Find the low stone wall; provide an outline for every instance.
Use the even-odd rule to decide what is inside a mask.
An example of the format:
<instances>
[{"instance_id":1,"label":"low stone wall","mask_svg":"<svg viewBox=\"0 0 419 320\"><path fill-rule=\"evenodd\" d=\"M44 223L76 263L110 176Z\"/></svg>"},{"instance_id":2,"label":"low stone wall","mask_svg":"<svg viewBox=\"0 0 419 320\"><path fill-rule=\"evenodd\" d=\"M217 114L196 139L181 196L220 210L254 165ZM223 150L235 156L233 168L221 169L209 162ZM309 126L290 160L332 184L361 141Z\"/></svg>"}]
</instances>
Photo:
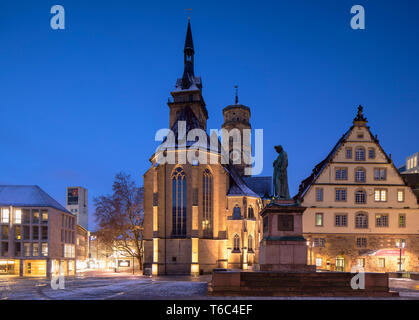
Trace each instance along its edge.
<instances>
[{"instance_id":1,"label":"low stone wall","mask_svg":"<svg viewBox=\"0 0 419 320\"><path fill-rule=\"evenodd\" d=\"M323 296L325 297L330 296L340 297L347 296L360 296L387 297L398 296L398 293L388 291L389 287L388 274L380 273L365 273L365 289L353 290L350 284L352 278L355 274L343 272L266 272L262 271L258 272L234 271L213 271L212 281L208 287L208 295L219 296Z\"/></svg>"}]
</instances>

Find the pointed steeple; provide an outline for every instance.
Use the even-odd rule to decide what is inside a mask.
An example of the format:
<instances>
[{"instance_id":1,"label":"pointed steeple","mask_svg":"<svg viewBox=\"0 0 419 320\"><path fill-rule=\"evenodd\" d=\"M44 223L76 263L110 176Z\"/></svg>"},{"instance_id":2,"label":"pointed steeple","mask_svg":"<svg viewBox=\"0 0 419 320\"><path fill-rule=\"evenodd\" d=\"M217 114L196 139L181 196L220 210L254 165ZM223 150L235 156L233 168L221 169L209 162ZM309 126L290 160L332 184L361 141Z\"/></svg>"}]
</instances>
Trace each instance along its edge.
<instances>
[{"instance_id":1,"label":"pointed steeple","mask_svg":"<svg viewBox=\"0 0 419 320\"><path fill-rule=\"evenodd\" d=\"M192 35L190 21L188 18L188 23L186 36L184 50L184 72L182 78L182 89L188 89L192 83L194 79L194 51Z\"/></svg>"}]
</instances>

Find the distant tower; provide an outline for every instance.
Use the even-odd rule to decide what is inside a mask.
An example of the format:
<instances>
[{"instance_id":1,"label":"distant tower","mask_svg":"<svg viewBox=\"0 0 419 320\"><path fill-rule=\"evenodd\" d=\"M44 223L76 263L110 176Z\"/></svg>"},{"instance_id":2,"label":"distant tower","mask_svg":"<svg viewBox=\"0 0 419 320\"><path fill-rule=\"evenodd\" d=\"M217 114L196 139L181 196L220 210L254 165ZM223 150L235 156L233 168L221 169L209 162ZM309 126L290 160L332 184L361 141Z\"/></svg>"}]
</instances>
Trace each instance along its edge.
<instances>
[{"instance_id":1,"label":"distant tower","mask_svg":"<svg viewBox=\"0 0 419 320\"><path fill-rule=\"evenodd\" d=\"M88 230L88 190L82 187L67 187L66 209L77 216L77 224Z\"/></svg>"},{"instance_id":2,"label":"distant tower","mask_svg":"<svg viewBox=\"0 0 419 320\"><path fill-rule=\"evenodd\" d=\"M244 168L252 166L247 164L244 161L245 157L250 157L251 155L250 143L243 140L243 129L251 129L250 120L251 113L249 107L241 104L239 104L238 93L238 86L235 86L235 104L227 106L223 110L224 124L223 122L222 128L232 132L231 130L236 129L239 131L240 135L241 147L239 150L235 150L233 143L232 144L234 138L230 136L229 150L228 150L230 158L232 162L240 155L240 164L234 164L234 166L240 175L244 175ZM248 151L246 154L246 149Z\"/></svg>"}]
</instances>

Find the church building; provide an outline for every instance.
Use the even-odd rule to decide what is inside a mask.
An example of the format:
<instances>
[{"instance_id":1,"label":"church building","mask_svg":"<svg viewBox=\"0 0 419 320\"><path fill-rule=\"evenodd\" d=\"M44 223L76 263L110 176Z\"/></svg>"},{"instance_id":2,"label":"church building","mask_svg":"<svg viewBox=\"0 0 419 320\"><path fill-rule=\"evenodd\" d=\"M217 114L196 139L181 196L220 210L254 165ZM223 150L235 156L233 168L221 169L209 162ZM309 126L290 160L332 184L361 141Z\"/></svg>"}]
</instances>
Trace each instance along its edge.
<instances>
[{"instance_id":1,"label":"church building","mask_svg":"<svg viewBox=\"0 0 419 320\"><path fill-rule=\"evenodd\" d=\"M246 165L241 162L230 161L230 157L244 157L243 138L239 151L229 147L225 152L229 155L227 161L222 161L223 155L221 144L217 137L217 148L209 144L211 138L206 134L208 143L200 148L206 161L184 162L181 157L187 152L194 151L195 146L185 141L183 130L187 133L198 128L207 132L208 111L202 93L202 79L194 74L195 54L190 23L188 22L184 51L184 69L183 76L177 80L168 103L169 111L169 126L175 137L175 144L168 148L156 151L150 158L150 168L144 175L144 268L152 268L153 275L164 274L197 274L208 273L217 268L251 269L257 264L258 250L262 228L259 213L262 208L262 198L271 193L271 178L244 176ZM237 96L234 104L223 108L224 121L222 128L230 131L234 129L242 134L243 129L250 129L250 107L239 104ZM162 162L160 156L170 154L175 158L174 163Z\"/></svg>"}]
</instances>

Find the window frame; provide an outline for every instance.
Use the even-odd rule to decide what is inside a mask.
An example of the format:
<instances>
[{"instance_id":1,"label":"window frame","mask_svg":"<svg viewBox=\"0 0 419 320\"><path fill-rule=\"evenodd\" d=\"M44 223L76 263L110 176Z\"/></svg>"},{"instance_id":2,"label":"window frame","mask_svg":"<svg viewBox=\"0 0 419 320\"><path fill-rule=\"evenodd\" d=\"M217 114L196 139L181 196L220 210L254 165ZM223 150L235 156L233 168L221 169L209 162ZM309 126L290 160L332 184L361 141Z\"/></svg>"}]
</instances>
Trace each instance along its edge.
<instances>
[{"instance_id":1,"label":"window frame","mask_svg":"<svg viewBox=\"0 0 419 320\"><path fill-rule=\"evenodd\" d=\"M323 227L324 225L324 214L320 212L316 212L315 215L315 226L318 227ZM318 224L318 222L317 217L319 217L318 216L322 218L320 218L321 224Z\"/></svg>"}]
</instances>

